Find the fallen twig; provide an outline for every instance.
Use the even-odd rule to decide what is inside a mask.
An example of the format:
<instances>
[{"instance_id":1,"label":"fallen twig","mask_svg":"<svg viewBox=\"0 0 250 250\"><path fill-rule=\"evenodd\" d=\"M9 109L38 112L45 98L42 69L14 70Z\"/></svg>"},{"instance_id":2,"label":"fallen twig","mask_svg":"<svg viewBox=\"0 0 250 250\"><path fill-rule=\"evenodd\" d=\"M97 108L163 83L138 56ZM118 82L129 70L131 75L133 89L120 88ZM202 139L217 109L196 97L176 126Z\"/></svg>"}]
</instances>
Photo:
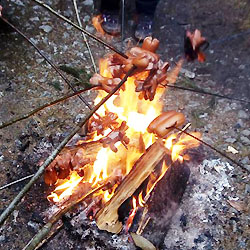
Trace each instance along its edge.
<instances>
[{"instance_id":1,"label":"fallen twig","mask_svg":"<svg viewBox=\"0 0 250 250\"><path fill-rule=\"evenodd\" d=\"M58 223L54 224L54 225L51 229L49 233L45 236L43 240L41 240L41 242L33 249L35 250L39 249L41 247L51 239L49 238L51 238L56 235L63 226L64 225L62 221L58 221Z\"/></svg>"},{"instance_id":2,"label":"fallen twig","mask_svg":"<svg viewBox=\"0 0 250 250\"><path fill-rule=\"evenodd\" d=\"M12 24L9 21L2 17L0 17L2 20L10 26L18 33L27 41L33 46L36 50L45 60L62 78L75 93L76 91L76 89L75 88L68 79L64 76L53 62L37 47L35 43L28 38L28 37ZM91 107L87 101L80 95L79 96L80 100L90 109L91 109Z\"/></svg>"},{"instance_id":3,"label":"fallen twig","mask_svg":"<svg viewBox=\"0 0 250 250\"><path fill-rule=\"evenodd\" d=\"M25 180L30 178L34 176L34 174L29 175L27 176L12 182L5 185L1 187L0 186L0 190L2 190L8 187L17 183Z\"/></svg>"},{"instance_id":4,"label":"fallen twig","mask_svg":"<svg viewBox=\"0 0 250 250\"><path fill-rule=\"evenodd\" d=\"M96 86L92 86L92 87L87 88L76 92L69 95L53 101L41 106L41 107L36 108L33 110L27 113L28 114L21 115L4 123L0 123L0 129L4 128L13 124L19 121L26 119L30 117L36 113L48 107L50 107L56 104L66 100L72 97L74 97L79 95L82 93L95 87Z\"/></svg>"},{"instance_id":5,"label":"fallen twig","mask_svg":"<svg viewBox=\"0 0 250 250\"><path fill-rule=\"evenodd\" d=\"M43 173L45 169L56 157L68 142L79 130L89 119L113 94L120 89L120 88L126 81L129 76L135 71L136 67L137 66L132 66L131 68L124 77L118 85L106 96L91 110L89 112L81 122L72 130L52 153L40 167L33 177L24 187L17 195L9 205L0 216L0 225L2 225L9 215L12 213L16 206L21 200L25 194L31 187L40 177Z\"/></svg>"},{"instance_id":6,"label":"fallen twig","mask_svg":"<svg viewBox=\"0 0 250 250\"><path fill-rule=\"evenodd\" d=\"M52 216L52 217L47 224L44 225L44 226L31 240L23 249L24 250L34 250L39 243L48 235L53 225L64 215L72 209L77 205L84 200L89 197L96 192L104 188L110 184L109 180L108 182L105 183L98 187L97 187L86 194L79 199L75 201L68 206L65 207L59 211L59 212Z\"/></svg>"},{"instance_id":7,"label":"fallen twig","mask_svg":"<svg viewBox=\"0 0 250 250\"><path fill-rule=\"evenodd\" d=\"M92 64L94 68L95 73L97 73L97 69L94 59L93 55L88 42L86 36L84 32L82 32L82 35L87 48L92 62ZM82 24L79 16L79 13L77 5L76 0L72 0L74 5L76 15L79 26L82 28Z\"/></svg>"}]
</instances>

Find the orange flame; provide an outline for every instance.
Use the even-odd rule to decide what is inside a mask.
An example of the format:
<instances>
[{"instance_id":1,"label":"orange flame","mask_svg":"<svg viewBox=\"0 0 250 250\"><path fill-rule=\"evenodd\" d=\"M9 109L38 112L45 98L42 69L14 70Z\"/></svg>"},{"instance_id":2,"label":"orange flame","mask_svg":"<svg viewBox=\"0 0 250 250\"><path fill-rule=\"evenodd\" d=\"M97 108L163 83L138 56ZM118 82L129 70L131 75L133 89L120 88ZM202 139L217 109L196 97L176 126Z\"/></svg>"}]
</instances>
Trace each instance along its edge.
<instances>
[{"instance_id":1,"label":"orange flame","mask_svg":"<svg viewBox=\"0 0 250 250\"><path fill-rule=\"evenodd\" d=\"M133 222L135 216L138 209L136 199L137 198L133 197L132 202L133 207L131 211L130 210L129 218L127 220L125 228L125 231L127 234Z\"/></svg>"},{"instance_id":2,"label":"orange flame","mask_svg":"<svg viewBox=\"0 0 250 250\"><path fill-rule=\"evenodd\" d=\"M56 203L60 202L70 196L77 185L81 182L87 182L93 187L97 186L99 182L111 177L119 175L124 178L129 172L138 158L144 153L144 150L154 143L157 139L154 134L148 133L147 128L151 121L161 114L162 110L162 106L161 98L166 88L158 88L155 96L152 101L139 99L139 93L135 91L135 77L128 78L125 84L125 90L120 90L119 95L113 95L104 105L100 107L97 113L102 117L105 115L105 111L116 113L118 117L117 121L120 125L124 120L128 126L126 134L130 141L127 150L119 141L115 145L119 151L115 154L109 147L101 149L98 153L94 165L84 166L84 177L80 177L76 172L72 172L69 179L58 185L52 194L48 198ZM171 157L173 162L177 160L182 161L189 158L185 155L180 155L188 148L195 147L199 145L198 141L187 135L181 134L171 134L165 141L165 145L171 152ZM132 223L137 209L144 206L157 183L162 179L168 168L164 161L160 174L151 174L146 190L145 197L143 197L143 192L140 193L138 198L133 197L133 208L128 221L128 231ZM100 196L103 204L112 198L118 185L116 184L111 190L99 191L95 196ZM112 77L108 67L108 60L103 58L100 62L100 74L105 77ZM108 94L100 89L94 103L96 104ZM147 78L148 72L141 72L141 77ZM200 137L200 133L194 132L193 135ZM110 129L107 129L104 134L110 133ZM98 140L100 137L95 136L94 140ZM181 62L176 69L179 70Z\"/></svg>"}]
</instances>

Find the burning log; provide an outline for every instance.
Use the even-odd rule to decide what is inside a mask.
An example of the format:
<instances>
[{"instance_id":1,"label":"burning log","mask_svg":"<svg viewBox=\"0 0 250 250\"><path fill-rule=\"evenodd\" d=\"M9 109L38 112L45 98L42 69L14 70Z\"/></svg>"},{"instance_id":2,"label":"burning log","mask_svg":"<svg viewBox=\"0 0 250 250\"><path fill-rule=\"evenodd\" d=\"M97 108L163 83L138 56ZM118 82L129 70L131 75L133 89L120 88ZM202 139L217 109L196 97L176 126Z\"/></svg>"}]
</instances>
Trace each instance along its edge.
<instances>
[{"instance_id":1,"label":"burning log","mask_svg":"<svg viewBox=\"0 0 250 250\"><path fill-rule=\"evenodd\" d=\"M144 229L142 235L147 239L153 243L159 250L161 245L163 241L172 219L176 212L180 204L181 200L186 188L189 178L190 174L190 170L187 164L179 161L175 161L174 163L170 163L171 165L164 176L157 184L152 195L148 203L148 215L150 216L150 220L148 224ZM172 162L169 156L166 156L168 162ZM154 228L154 230L151 229Z\"/></svg>"},{"instance_id":2,"label":"burning log","mask_svg":"<svg viewBox=\"0 0 250 250\"><path fill-rule=\"evenodd\" d=\"M67 178L71 170L77 171L77 173L81 176L85 165L91 163L92 163L96 160L96 156L99 151L102 147L102 143L99 141L94 141L96 142L83 143L75 146L69 147L64 148L61 152L50 165L46 168L44 176L45 183L48 185L54 185L58 179L62 179Z\"/></svg>"},{"instance_id":3,"label":"burning log","mask_svg":"<svg viewBox=\"0 0 250 250\"><path fill-rule=\"evenodd\" d=\"M116 192L112 198L105 205L98 213L96 217L97 227L102 230L106 230L113 233L119 233L122 228L122 223L118 219L118 210L122 203L130 197L131 197L136 190L151 173L159 162L161 161L166 154L167 150L162 142L163 141L158 140L152 145L147 149L146 153L142 155L138 161L137 161L132 169L118 188Z\"/></svg>"},{"instance_id":4,"label":"burning log","mask_svg":"<svg viewBox=\"0 0 250 250\"><path fill-rule=\"evenodd\" d=\"M53 162L46 168L44 178L46 185L52 185L56 183L58 179L64 179L68 177L71 170L76 171L80 176L84 176L84 171L85 165L89 164L93 164L96 159L98 153L102 147L109 147L113 152L117 152L118 150L114 144L119 141L125 146L129 143L129 139L126 135L126 131L128 127L127 128L126 122L123 121L120 126L112 131L105 137L97 141L90 142L81 144L74 146L64 148L61 153L57 156Z\"/></svg>"}]
</instances>

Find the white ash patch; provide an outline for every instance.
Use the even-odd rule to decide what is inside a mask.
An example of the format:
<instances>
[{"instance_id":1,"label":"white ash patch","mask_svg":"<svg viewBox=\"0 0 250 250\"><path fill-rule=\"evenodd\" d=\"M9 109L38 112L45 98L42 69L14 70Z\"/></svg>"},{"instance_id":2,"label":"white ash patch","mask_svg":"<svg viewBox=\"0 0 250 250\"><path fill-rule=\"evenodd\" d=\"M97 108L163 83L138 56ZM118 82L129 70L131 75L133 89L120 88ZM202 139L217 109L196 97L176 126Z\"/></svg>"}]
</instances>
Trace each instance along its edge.
<instances>
[{"instance_id":1,"label":"white ash patch","mask_svg":"<svg viewBox=\"0 0 250 250\"><path fill-rule=\"evenodd\" d=\"M227 163L223 162L219 159L213 160L204 160L199 167L194 167L191 169L190 184L187 188L183 198L182 203L175 216L168 232L165 238L164 242L166 249L205 249L207 250L214 249L216 242L220 240L224 233L222 225L219 220L219 214L227 204L227 200L231 193L229 194L234 188L231 183L231 176L233 173L234 167Z\"/></svg>"}]
</instances>

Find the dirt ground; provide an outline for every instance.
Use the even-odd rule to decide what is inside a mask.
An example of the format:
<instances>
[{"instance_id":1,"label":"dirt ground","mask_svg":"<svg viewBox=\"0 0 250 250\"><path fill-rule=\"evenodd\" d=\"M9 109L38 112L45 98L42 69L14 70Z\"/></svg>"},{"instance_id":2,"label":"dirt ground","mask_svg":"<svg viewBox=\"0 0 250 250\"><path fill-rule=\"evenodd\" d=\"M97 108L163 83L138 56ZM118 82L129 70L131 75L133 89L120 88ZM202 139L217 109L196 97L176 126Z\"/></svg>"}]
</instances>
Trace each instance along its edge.
<instances>
[{"instance_id":1,"label":"dirt ground","mask_svg":"<svg viewBox=\"0 0 250 250\"><path fill-rule=\"evenodd\" d=\"M173 64L183 55L183 36L186 29L200 29L211 45L206 52L206 62L202 64L198 63L185 63L184 68L195 74L194 78L181 73L177 83L186 87L193 87L250 101L250 2L246 0L217 0L211 1L193 0L177 1L160 1L156 11L155 19L154 36L160 40L159 53L163 59ZM250 198L250 176L246 171L230 162L210 149L203 147L204 160L202 165L193 168L190 184L184 197L183 202L174 219L173 224L166 236L162 249L208 249L250 249ZM6 121L71 92L67 86L57 74L22 37L0 24L0 123ZM71 99L44 110L27 119L0 130L0 187L10 182L33 173L37 170L39 165L63 139L78 121L88 110L78 98ZM164 98L165 110L172 109L183 111L192 125L192 129L202 132L204 141L225 152L231 146L237 150L236 155L230 152L226 153L250 171L250 133L249 104L180 90L170 89ZM80 33L69 25L64 23L30 1L16 0L0 1L0 5L4 7L4 15L21 30L57 65L66 65L82 70L83 80L87 81L93 70L87 51ZM45 197L50 191L41 178L24 198L14 212L0 230L0 249L21 249L35 234L43 223L43 212L50 206ZM81 241L63 228L43 249L100 249L92 242L89 247L81 246ZM90 22L94 11L93 0L79 1L80 15L84 26L88 31L96 33ZM45 2L72 20L76 20L71 0L46 0ZM21 189L25 181L0 191L0 213L4 209ZM126 19L126 39L133 42L133 4L129 3ZM95 42L89 40L96 61L109 51ZM245 208L240 211L232 207L227 201L233 199L240 203ZM119 49L121 45L119 38L107 40ZM83 95L92 104L93 94L88 92Z\"/></svg>"}]
</instances>

